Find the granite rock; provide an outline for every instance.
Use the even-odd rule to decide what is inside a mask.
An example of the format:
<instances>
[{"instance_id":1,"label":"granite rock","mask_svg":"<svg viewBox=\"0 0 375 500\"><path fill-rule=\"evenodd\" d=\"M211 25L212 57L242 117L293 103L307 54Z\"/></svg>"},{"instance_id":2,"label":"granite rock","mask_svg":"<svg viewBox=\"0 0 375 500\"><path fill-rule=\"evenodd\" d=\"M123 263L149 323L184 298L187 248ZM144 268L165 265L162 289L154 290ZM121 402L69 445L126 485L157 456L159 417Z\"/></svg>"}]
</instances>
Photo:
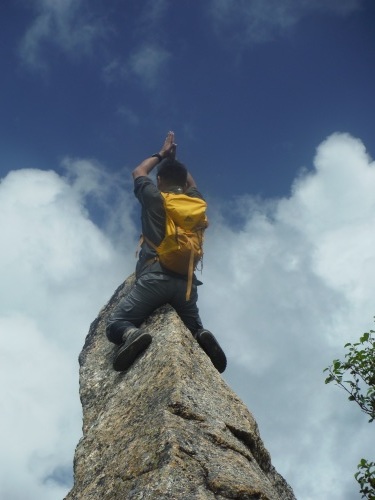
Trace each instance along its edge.
<instances>
[{"instance_id":1,"label":"granite rock","mask_svg":"<svg viewBox=\"0 0 375 500\"><path fill-rule=\"evenodd\" d=\"M112 363L117 347L109 343L105 335L105 321L119 300L128 292L134 281L133 275L120 286L92 324L80 357L80 395L83 411L83 436L77 446L74 461L74 485L65 500L221 499L295 500L292 489L272 465L270 456L261 439L256 421L244 404L228 386L171 307L165 306L157 310L144 324L154 341L126 372L120 373L113 370Z\"/></svg>"}]
</instances>

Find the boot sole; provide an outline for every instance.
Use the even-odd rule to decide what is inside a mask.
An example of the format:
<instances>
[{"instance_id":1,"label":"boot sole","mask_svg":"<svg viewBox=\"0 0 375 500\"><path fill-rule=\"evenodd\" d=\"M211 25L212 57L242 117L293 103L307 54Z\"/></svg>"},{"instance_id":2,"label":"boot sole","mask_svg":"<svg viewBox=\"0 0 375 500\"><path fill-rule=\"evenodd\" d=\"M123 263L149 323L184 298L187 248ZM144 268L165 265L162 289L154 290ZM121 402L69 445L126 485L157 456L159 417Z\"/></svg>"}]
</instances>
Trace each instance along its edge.
<instances>
[{"instance_id":1,"label":"boot sole","mask_svg":"<svg viewBox=\"0 0 375 500\"><path fill-rule=\"evenodd\" d=\"M152 340L151 334L144 333L137 338L129 345L120 349L115 359L113 364L113 368L117 371L124 371L128 369L133 363L139 354L141 354L150 344Z\"/></svg>"},{"instance_id":2,"label":"boot sole","mask_svg":"<svg viewBox=\"0 0 375 500\"><path fill-rule=\"evenodd\" d=\"M203 331L198 335L197 340L199 344L211 360L216 369L221 373L225 371L227 363L226 357L223 351L212 333L208 331Z\"/></svg>"}]
</instances>

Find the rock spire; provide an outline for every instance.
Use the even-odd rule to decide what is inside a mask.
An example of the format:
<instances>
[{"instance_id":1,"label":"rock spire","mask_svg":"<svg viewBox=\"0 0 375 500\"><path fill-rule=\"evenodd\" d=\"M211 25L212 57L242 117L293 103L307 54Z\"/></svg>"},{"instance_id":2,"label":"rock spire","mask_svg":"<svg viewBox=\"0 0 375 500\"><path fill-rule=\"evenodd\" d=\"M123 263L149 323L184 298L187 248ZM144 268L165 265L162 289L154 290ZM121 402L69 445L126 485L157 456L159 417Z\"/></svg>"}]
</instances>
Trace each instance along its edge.
<instances>
[{"instance_id":1,"label":"rock spire","mask_svg":"<svg viewBox=\"0 0 375 500\"><path fill-rule=\"evenodd\" d=\"M152 344L127 372L119 373L112 370L112 358L116 348L105 338L105 320L123 295L128 292L134 280L131 276L120 286L92 324L80 357L80 394L83 410L83 435L77 447L74 460L74 486L65 500L72 500L223 499L296 500L292 489L272 466L270 456L263 444L254 418L242 402L227 385L172 308L166 306L157 310L144 325L153 336Z\"/></svg>"}]
</instances>

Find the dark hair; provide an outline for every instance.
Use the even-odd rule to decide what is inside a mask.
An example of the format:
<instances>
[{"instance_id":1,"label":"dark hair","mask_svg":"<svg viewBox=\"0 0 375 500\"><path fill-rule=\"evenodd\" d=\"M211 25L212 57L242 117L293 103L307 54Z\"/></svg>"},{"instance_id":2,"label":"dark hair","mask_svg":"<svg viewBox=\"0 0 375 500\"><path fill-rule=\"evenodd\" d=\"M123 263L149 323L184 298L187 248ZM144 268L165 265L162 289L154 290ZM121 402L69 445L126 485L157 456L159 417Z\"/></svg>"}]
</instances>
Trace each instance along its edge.
<instances>
[{"instance_id":1,"label":"dark hair","mask_svg":"<svg viewBox=\"0 0 375 500\"><path fill-rule=\"evenodd\" d=\"M170 158L166 158L160 163L157 171L157 175L169 186L175 186L184 187L187 181L187 170L185 166L180 162L174 159Z\"/></svg>"}]
</instances>

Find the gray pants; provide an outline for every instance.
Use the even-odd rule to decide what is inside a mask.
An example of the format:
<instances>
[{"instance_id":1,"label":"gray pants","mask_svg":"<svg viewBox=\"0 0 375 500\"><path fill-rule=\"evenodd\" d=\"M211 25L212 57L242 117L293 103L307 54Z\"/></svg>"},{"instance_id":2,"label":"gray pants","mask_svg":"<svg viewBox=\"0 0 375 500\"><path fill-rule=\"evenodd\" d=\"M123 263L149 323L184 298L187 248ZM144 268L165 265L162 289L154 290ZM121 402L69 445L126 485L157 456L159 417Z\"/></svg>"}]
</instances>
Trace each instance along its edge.
<instances>
[{"instance_id":1,"label":"gray pants","mask_svg":"<svg viewBox=\"0 0 375 500\"><path fill-rule=\"evenodd\" d=\"M147 317L148 317L159 307L166 304L170 304L176 311L188 329L194 334L200 329L203 328L198 309L197 304L198 295L197 290L197 286L193 283L190 299L186 301L186 291L187 283L185 280L159 273L148 273L141 276L137 281L129 293L119 304L107 321L106 333L109 340L118 345L122 343L122 335L127 328L135 326L139 327Z\"/></svg>"}]
</instances>

